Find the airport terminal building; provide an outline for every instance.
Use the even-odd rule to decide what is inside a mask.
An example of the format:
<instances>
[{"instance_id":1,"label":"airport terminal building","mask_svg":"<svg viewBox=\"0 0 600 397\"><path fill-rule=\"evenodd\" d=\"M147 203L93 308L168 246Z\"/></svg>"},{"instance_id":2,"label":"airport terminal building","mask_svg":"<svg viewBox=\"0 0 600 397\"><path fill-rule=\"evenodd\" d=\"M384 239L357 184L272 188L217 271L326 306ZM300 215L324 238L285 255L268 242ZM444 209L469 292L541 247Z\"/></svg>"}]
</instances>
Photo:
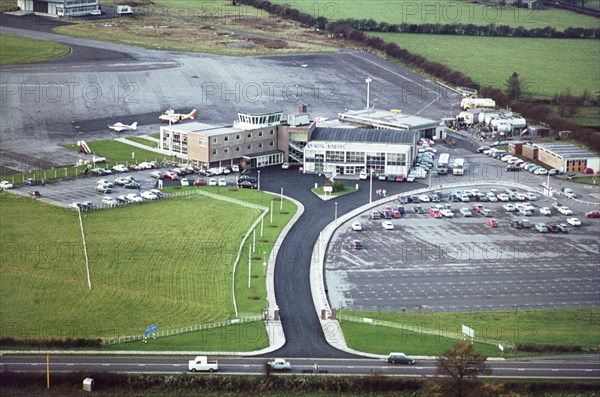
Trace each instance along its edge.
<instances>
[{"instance_id":1,"label":"airport terminal building","mask_svg":"<svg viewBox=\"0 0 600 397\"><path fill-rule=\"evenodd\" d=\"M17 0L17 4L20 9L24 11L33 11L31 12L46 14L50 16L61 17L73 17L89 15L93 11L98 9L99 4L99 0Z\"/></svg>"},{"instance_id":2,"label":"airport terminal building","mask_svg":"<svg viewBox=\"0 0 600 397\"><path fill-rule=\"evenodd\" d=\"M231 125L217 126L196 121L160 127L159 148L170 153L187 157L192 164L205 168L238 164L243 168L254 168L279 164L286 162L301 166L304 173L321 173L334 168L339 175L357 175L371 170L378 174L406 176L416 156L418 139L425 137L443 139L444 127L437 121L417 116L401 115L396 112L373 109L341 112L336 120L311 119L304 106L300 106L300 113L291 114L284 120L282 111L258 114L238 113L238 120Z\"/></svg>"}]
</instances>

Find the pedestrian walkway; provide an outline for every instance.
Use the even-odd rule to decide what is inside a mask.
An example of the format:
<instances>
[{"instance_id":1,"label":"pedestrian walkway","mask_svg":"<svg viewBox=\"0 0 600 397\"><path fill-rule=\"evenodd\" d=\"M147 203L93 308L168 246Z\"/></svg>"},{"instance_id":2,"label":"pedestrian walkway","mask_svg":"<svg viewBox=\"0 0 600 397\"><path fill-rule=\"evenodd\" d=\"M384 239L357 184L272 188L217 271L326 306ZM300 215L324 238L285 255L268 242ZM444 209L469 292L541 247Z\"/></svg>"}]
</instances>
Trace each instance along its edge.
<instances>
[{"instance_id":1,"label":"pedestrian walkway","mask_svg":"<svg viewBox=\"0 0 600 397\"><path fill-rule=\"evenodd\" d=\"M136 142L126 139L128 138L121 137L119 138L115 138L114 140L131 146L139 148L166 156L173 156L178 157L182 159L187 160L187 156L177 153L173 153L168 150L157 148L153 148L149 146ZM155 139L154 137L149 140Z\"/></svg>"}]
</instances>

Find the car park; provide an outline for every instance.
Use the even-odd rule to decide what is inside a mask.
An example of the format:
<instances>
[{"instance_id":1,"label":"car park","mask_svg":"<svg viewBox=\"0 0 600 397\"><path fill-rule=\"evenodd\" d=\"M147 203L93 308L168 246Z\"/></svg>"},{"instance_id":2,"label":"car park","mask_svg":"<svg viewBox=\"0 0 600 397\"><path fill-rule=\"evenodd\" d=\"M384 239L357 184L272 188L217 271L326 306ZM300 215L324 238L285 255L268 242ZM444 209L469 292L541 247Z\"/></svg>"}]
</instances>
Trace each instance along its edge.
<instances>
[{"instance_id":1,"label":"car park","mask_svg":"<svg viewBox=\"0 0 600 397\"><path fill-rule=\"evenodd\" d=\"M381 223L383 224L382 225L383 229L388 230L394 230L394 226L392 222L390 221L385 221Z\"/></svg>"},{"instance_id":2,"label":"car park","mask_svg":"<svg viewBox=\"0 0 600 397\"><path fill-rule=\"evenodd\" d=\"M550 216L551 214L551 209L548 207L541 207L539 210L539 212L541 215Z\"/></svg>"},{"instance_id":3,"label":"car park","mask_svg":"<svg viewBox=\"0 0 600 397\"><path fill-rule=\"evenodd\" d=\"M568 218L566 221L569 225L574 227L579 226L581 226L581 222L578 218L574 218Z\"/></svg>"},{"instance_id":4,"label":"car park","mask_svg":"<svg viewBox=\"0 0 600 397\"><path fill-rule=\"evenodd\" d=\"M411 365L415 364L415 360L412 358L407 356L403 353L390 353L386 359L387 363L398 364L406 364Z\"/></svg>"},{"instance_id":5,"label":"car park","mask_svg":"<svg viewBox=\"0 0 600 397\"><path fill-rule=\"evenodd\" d=\"M349 245L351 249L355 250L359 250L363 249L363 245L361 241L359 240L351 240Z\"/></svg>"},{"instance_id":6,"label":"car park","mask_svg":"<svg viewBox=\"0 0 600 397\"><path fill-rule=\"evenodd\" d=\"M468 207L461 207L459 211L463 216L464 217L471 217L472 215L472 213Z\"/></svg>"},{"instance_id":7,"label":"car park","mask_svg":"<svg viewBox=\"0 0 600 397\"><path fill-rule=\"evenodd\" d=\"M490 227L498 227L498 223L496 219L492 218L490 218L486 220L486 225Z\"/></svg>"},{"instance_id":8,"label":"car park","mask_svg":"<svg viewBox=\"0 0 600 397\"><path fill-rule=\"evenodd\" d=\"M584 214L588 218L600 218L600 211L590 211Z\"/></svg>"},{"instance_id":9,"label":"car park","mask_svg":"<svg viewBox=\"0 0 600 397\"><path fill-rule=\"evenodd\" d=\"M535 228L538 232L543 233L548 233L548 229L546 225L547 224L541 223L537 223L535 226Z\"/></svg>"}]
</instances>

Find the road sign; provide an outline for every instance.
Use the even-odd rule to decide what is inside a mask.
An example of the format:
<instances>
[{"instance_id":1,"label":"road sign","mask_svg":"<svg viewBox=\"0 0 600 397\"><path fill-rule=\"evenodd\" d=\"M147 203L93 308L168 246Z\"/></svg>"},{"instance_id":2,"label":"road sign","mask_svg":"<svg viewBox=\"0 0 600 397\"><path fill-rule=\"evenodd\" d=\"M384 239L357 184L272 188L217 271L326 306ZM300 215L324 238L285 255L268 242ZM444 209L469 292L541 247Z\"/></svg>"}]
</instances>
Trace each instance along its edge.
<instances>
[{"instance_id":1,"label":"road sign","mask_svg":"<svg viewBox=\"0 0 600 397\"><path fill-rule=\"evenodd\" d=\"M154 334L158 332L158 324L153 324L153 325L146 327L144 331L144 336L146 337L152 334Z\"/></svg>"}]
</instances>

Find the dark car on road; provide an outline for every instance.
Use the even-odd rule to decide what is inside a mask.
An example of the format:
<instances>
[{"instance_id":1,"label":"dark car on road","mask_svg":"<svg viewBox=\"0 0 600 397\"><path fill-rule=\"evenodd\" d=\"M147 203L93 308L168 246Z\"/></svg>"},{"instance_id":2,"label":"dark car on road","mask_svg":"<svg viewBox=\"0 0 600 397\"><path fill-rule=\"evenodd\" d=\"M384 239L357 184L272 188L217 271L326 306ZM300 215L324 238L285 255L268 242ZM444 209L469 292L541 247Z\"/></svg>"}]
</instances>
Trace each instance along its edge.
<instances>
[{"instance_id":1,"label":"dark car on road","mask_svg":"<svg viewBox=\"0 0 600 397\"><path fill-rule=\"evenodd\" d=\"M415 360L412 358L407 356L403 353L390 353L387 358L386 360L388 363L397 364L406 364L411 365L415 364Z\"/></svg>"},{"instance_id":2,"label":"dark car on road","mask_svg":"<svg viewBox=\"0 0 600 397\"><path fill-rule=\"evenodd\" d=\"M350 248L355 250L359 250L363 249L363 245L361 241L359 240L351 240L350 244Z\"/></svg>"},{"instance_id":3,"label":"dark car on road","mask_svg":"<svg viewBox=\"0 0 600 397\"><path fill-rule=\"evenodd\" d=\"M237 184L238 188L242 188L257 189L257 183L253 182L249 180L243 180L238 182Z\"/></svg>"}]
</instances>

